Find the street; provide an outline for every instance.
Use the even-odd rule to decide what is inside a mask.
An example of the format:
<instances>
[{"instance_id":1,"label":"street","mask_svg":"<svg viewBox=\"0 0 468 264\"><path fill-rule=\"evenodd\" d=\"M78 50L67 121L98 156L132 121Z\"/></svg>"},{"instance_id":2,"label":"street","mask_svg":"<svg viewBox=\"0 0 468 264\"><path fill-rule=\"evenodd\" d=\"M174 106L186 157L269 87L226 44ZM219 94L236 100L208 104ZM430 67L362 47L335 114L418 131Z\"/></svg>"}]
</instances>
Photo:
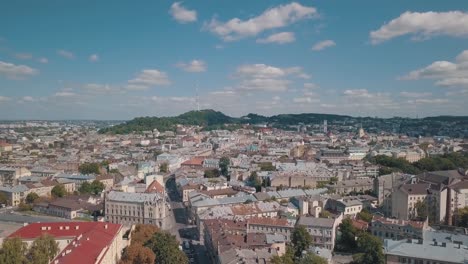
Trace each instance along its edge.
<instances>
[{"instance_id":1,"label":"street","mask_svg":"<svg viewBox=\"0 0 468 264\"><path fill-rule=\"evenodd\" d=\"M169 212L168 220L169 222L167 231L175 235L180 242L187 241L191 242L190 245L190 250L183 249L185 252L191 261L191 263L198 263L203 264L211 262L207 256L205 246L196 240L199 240L196 225L188 225L188 218L186 209L182 202L181 198L178 194L176 187L175 179L171 177L166 180L166 190L168 194L171 209Z\"/></svg>"}]
</instances>

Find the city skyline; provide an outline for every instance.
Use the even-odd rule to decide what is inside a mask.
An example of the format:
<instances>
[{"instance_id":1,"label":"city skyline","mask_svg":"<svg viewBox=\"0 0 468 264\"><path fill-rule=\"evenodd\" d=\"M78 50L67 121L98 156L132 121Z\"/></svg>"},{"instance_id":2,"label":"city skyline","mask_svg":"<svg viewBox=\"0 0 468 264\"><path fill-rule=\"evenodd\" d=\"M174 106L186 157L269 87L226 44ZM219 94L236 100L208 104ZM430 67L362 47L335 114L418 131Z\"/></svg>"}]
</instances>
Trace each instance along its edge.
<instances>
[{"instance_id":1,"label":"city skyline","mask_svg":"<svg viewBox=\"0 0 468 264\"><path fill-rule=\"evenodd\" d=\"M356 116L403 117L446 115L468 115L466 104L468 97L468 14L466 4L456 1L394 1L390 3L317 1L222 2L218 1L142 2L138 5L123 2L96 2L63 3L48 1L41 3L12 2L5 4L0 13L0 77L0 119L106 119L121 120L141 116L170 116L197 109L197 93L201 109L215 109L233 117L256 113L269 116L282 113L326 113Z\"/></svg>"}]
</instances>

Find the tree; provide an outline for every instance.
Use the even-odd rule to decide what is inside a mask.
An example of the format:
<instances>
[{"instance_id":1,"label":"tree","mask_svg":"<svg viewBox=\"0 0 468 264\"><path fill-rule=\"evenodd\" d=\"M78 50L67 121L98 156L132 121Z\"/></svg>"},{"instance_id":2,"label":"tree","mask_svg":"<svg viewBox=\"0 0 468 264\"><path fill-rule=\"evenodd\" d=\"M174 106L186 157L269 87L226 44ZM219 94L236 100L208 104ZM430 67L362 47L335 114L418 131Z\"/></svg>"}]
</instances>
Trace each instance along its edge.
<instances>
[{"instance_id":1,"label":"tree","mask_svg":"<svg viewBox=\"0 0 468 264\"><path fill-rule=\"evenodd\" d=\"M33 192L29 193L26 197L26 203L31 204L35 202L39 197L39 195L37 193Z\"/></svg>"},{"instance_id":2,"label":"tree","mask_svg":"<svg viewBox=\"0 0 468 264\"><path fill-rule=\"evenodd\" d=\"M455 225L461 227L468 228L468 207L466 207L458 209L455 215Z\"/></svg>"},{"instance_id":3,"label":"tree","mask_svg":"<svg viewBox=\"0 0 468 264\"><path fill-rule=\"evenodd\" d=\"M346 251L353 251L356 247L357 246L356 239L357 232L356 228L352 225L352 220L348 218L345 218L339 226L339 228L341 235L338 240L337 246L339 250Z\"/></svg>"},{"instance_id":4,"label":"tree","mask_svg":"<svg viewBox=\"0 0 468 264\"><path fill-rule=\"evenodd\" d=\"M131 240L132 244L135 243L145 244L148 240L150 240L155 233L159 231L160 230L156 227L152 225L141 224L137 224L133 232L132 231L132 236Z\"/></svg>"},{"instance_id":5,"label":"tree","mask_svg":"<svg viewBox=\"0 0 468 264\"><path fill-rule=\"evenodd\" d=\"M353 257L353 263L360 264L385 264L385 258L382 247L382 243L380 239L368 233L364 232L358 236L357 244L360 252Z\"/></svg>"},{"instance_id":6,"label":"tree","mask_svg":"<svg viewBox=\"0 0 468 264\"><path fill-rule=\"evenodd\" d=\"M255 187L256 191L259 192L261 190L262 182L258 176L257 172L256 171L252 171L248 179L249 185L253 187Z\"/></svg>"},{"instance_id":7,"label":"tree","mask_svg":"<svg viewBox=\"0 0 468 264\"><path fill-rule=\"evenodd\" d=\"M295 260L294 253L294 249L291 247L289 245L286 249L286 253L284 255L280 256L275 256L272 258L271 259L271 263L274 264L294 264L294 258Z\"/></svg>"},{"instance_id":8,"label":"tree","mask_svg":"<svg viewBox=\"0 0 468 264\"><path fill-rule=\"evenodd\" d=\"M294 250L294 254L297 258L301 256L303 251L309 248L309 247L312 243L312 238L310 234L309 234L304 226L297 226L299 227L295 227L292 233L291 238L291 242L293 246Z\"/></svg>"},{"instance_id":9,"label":"tree","mask_svg":"<svg viewBox=\"0 0 468 264\"><path fill-rule=\"evenodd\" d=\"M6 204L8 203L8 199L6 195L5 194L0 192L0 204Z\"/></svg>"},{"instance_id":10,"label":"tree","mask_svg":"<svg viewBox=\"0 0 468 264\"><path fill-rule=\"evenodd\" d=\"M328 218L332 217L332 215L329 211L325 210L324 210L320 212L319 215L320 218Z\"/></svg>"},{"instance_id":11,"label":"tree","mask_svg":"<svg viewBox=\"0 0 468 264\"><path fill-rule=\"evenodd\" d=\"M65 188L63 184L59 184L55 186L54 186L52 190L51 191L52 196L56 198L59 197L64 197L67 193Z\"/></svg>"},{"instance_id":12,"label":"tree","mask_svg":"<svg viewBox=\"0 0 468 264\"><path fill-rule=\"evenodd\" d=\"M58 253L59 249L58 244L53 237L47 234L43 234L33 242L27 256L31 263L40 264L49 264Z\"/></svg>"},{"instance_id":13,"label":"tree","mask_svg":"<svg viewBox=\"0 0 468 264\"><path fill-rule=\"evenodd\" d=\"M95 180L91 183L87 182L83 182L80 187L79 190L80 193L85 194L96 194L94 195L101 193L104 189L105 187L103 183L97 180Z\"/></svg>"},{"instance_id":14,"label":"tree","mask_svg":"<svg viewBox=\"0 0 468 264\"><path fill-rule=\"evenodd\" d=\"M156 257L154 253L150 248L146 247L139 243L132 243L131 245L124 249L124 250L120 264L151 264L155 263L155 261Z\"/></svg>"},{"instance_id":15,"label":"tree","mask_svg":"<svg viewBox=\"0 0 468 264\"><path fill-rule=\"evenodd\" d=\"M221 171L221 174L226 177L228 176L229 172L228 167L229 169L230 161L229 157L222 157L219 162L219 166Z\"/></svg>"},{"instance_id":16,"label":"tree","mask_svg":"<svg viewBox=\"0 0 468 264\"><path fill-rule=\"evenodd\" d=\"M89 163L88 162L81 164L79 167L79 172L83 174L100 174L100 164L96 163Z\"/></svg>"},{"instance_id":17,"label":"tree","mask_svg":"<svg viewBox=\"0 0 468 264\"><path fill-rule=\"evenodd\" d=\"M160 164L160 172L163 173L167 173L169 171L168 167L168 163L165 162L165 163Z\"/></svg>"},{"instance_id":18,"label":"tree","mask_svg":"<svg viewBox=\"0 0 468 264\"><path fill-rule=\"evenodd\" d=\"M299 264L327 264L328 262L326 259L314 254L309 252L310 253L308 253L300 259Z\"/></svg>"},{"instance_id":19,"label":"tree","mask_svg":"<svg viewBox=\"0 0 468 264\"><path fill-rule=\"evenodd\" d=\"M166 232L156 232L150 240L145 243L145 246L149 247L155 253L156 257L155 264L166 264L170 263L179 264L187 264L188 262L187 256L179 249L179 243L174 236Z\"/></svg>"},{"instance_id":20,"label":"tree","mask_svg":"<svg viewBox=\"0 0 468 264\"><path fill-rule=\"evenodd\" d=\"M0 263L5 264L21 264L26 263L26 259L27 260L25 256L27 252L27 244L23 242L20 238L15 237L13 238L9 238L5 239L0 250Z\"/></svg>"},{"instance_id":21,"label":"tree","mask_svg":"<svg viewBox=\"0 0 468 264\"><path fill-rule=\"evenodd\" d=\"M373 216L368 210L364 209L362 211L357 214L357 218L364 221L369 223L372 222Z\"/></svg>"},{"instance_id":22,"label":"tree","mask_svg":"<svg viewBox=\"0 0 468 264\"><path fill-rule=\"evenodd\" d=\"M205 178L216 178L220 176L220 171L217 169L212 169L208 170L205 170L204 175Z\"/></svg>"},{"instance_id":23,"label":"tree","mask_svg":"<svg viewBox=\"0 0 468 264\"><path fill-rule=\"evenodd\" d=\"M415 205L415 209L417 217L416 217L417 219L422 221L426 220L426 219L428 215L428 210L426 202L422 200L418 200Z\"/></svg>"}]
</instances>

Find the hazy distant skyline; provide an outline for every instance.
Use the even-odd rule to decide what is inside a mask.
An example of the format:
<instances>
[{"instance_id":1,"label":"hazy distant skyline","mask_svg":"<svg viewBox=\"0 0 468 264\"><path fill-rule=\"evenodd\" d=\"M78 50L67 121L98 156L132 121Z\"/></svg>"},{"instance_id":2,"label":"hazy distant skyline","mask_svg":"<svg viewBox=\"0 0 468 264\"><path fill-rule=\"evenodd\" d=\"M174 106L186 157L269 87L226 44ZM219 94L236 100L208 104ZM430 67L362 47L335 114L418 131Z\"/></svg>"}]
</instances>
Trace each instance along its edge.
<instances>
[{"instance_id":1,"label":"hazy distant skyline","mask_svg":"<svg viewBox=\"0 0 468 264\"><path fill-rule=\"evenodd\" d=\"M176 115L196 108L197 86L201 109L214 109L232 116L240 116L251 112L266 115L307 112L386 117L399 116L468 115L468 4L463 1L334 1L326 0L290 2L286 1L141 1L24 1L6 1L0 10L0 119L106 119L121 120L141 116L159 116Z\"/></svg>"}]
</instances>

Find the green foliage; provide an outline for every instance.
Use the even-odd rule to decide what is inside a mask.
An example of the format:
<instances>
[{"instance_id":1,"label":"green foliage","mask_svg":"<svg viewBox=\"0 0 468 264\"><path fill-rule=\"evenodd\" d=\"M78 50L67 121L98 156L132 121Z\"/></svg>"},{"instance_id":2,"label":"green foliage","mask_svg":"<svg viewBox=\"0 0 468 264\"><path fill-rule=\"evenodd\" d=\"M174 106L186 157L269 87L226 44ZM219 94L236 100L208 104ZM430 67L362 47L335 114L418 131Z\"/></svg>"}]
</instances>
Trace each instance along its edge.
<instances>
[{"instance_id":1,"label":"green foliage","mask_svg":"<svg viewBox=\"0 0 468 264\"><path fill-rule=\"evenodd\" d=\"M103 183L97 180L95 180L91 183L87 182L83 182L78 190L81 194L92 194L96 195L102 192L103 191L105 187Z\"/></svg>"},{"instance_id":2,"label":"green foliage","mask_svg":"<svg viewBox=\"0 0 468 264\"><path fill-rule=\"evenodd\" d=\"M32 209L32 205L21 202L20 203L18 206L18 210L23 212L27 211L31 211Z\"/></svg>"},{"instance_id":3,"label":"green foliage","mask_svg":"<svg viewBox=\"0 0 468 264\"><path fill-rule=\"evenodd\" d=\"M421 200L416 202L415 207L417 216L416 219L422 221L426 220L426 219L428 215L428 207L426 202Z\"/></svg>"},{"instance_id":4,"label":"green foliage","mask_svg":"<svg viewBox=\"0 0 468 264\"><path fill-rule=\"evenodd\" d=\"M300 259L299 264L328 264L328 262L326 259L309 252L309 253L304 256Z\"/></svg>"},{"instance_id":5,"label":"green foliage","mask_svg":"<svg viewBox=\"0 0 468 264\"><path fill-rule=\"evenodd\" d=\"M39 197L39 195L37 193L33 192L29 193L26 197L26 203L31 204L35 202Z\"/></svg>"},{"instance_id":6,"label":"green foliage","mask_svg":"<svg viewBox=\"0 0 468 264\"><path fill-rule=\"evenodd\" d=\"M271 259L271 263L274 264L294 264L295 262L294 250L292 247L288 246L286 250L286 253L282 256L275 256L272 258Z\"/></svg>"},{"instance_id":7,"label":"green foliage","mask_svg":"<svg viewBox=\"0 0 468 264\"><path fill-rule=\"evenodd\" d=\"M155 264L187 264L188 262L187 256L179 249L179 243L174 236L166 232L158 232L153 235L151 239L144 244L148 247L155 253L156 257Z\"/></svg>"},{"instance_id":8,"label":"green foliage","mask_svg":"<svg viewBox=\"0 0 468 264\"><path fill-rule=\"evenodd\" d=\"M258 164L261 170L264 171L276 171L276 167L270 162L263 162Z\"/></svg>"},{"instance_id":9,"label":"green foliage","mask_svg":"<svg viewBox=\"0 0 468 264\"><path fill-rule=\"evenodd\" d=\"M366 222L371 223L371 222L373 218L373 216L368 210L364 209L362 211L357 214L357 218Z\"/></svg>"},{"instance_id":10,"label":"green foliage","mask_svg":"<svg viewBox=\"0 0 468 264\"><path fill-rule=\"evenodd\" d=\"M309 247L312 243L312 238L310 234L309 234L304 226L297 226L299 227L295 227L291 235L291 242L293 246L294 251L294 255L297 257L301 256L303 251L309 248Z\"/></svg>"},{"instance_id":11,"label":"green foliage","mask_svg":"<svg viewBox=\"0 0 468 264\"><path fill-rule=\"evenodd\" d=\"M169 169L168 163L162 163L161 165L160 163L160 168L159 168L161 173L166 173L170 170Z\"/></svg>"},{"instance_id":12,"label":"green foliage","mask_svg":"<svg viewBox=\"0 0 468 264\"><path fill-rule=\"evenodd\" d=\"M67 192L63 184L59 184L55 186L54 186L52 190L51 189L51 193L54 198L58 198L63 197L67 194Z\"/></svg>"},{"instance_id":13,"label":"green foliage","mask_svg":"<svg viewBox=\"0 0 468 264\"><path fill-rule=\"evenodd\" d=\"M16 238L8 238L3 241L2 247L0 250L0 263L5 264L20 264L27 263L26 255L27 253L27 244L23 242L20 238L14 237Z\"/></svg>"},{"instance_id":14,"label":"green foliage","mask_svg":"<svg viewBox=\"0 0 468 264\"><path fill-rule=\"evenodd\" d=\"M455 215L455 225L460 227L467 228L468 228L468 207L466 207L458 209Z\"/></svg>"},{"instance_id":15,"label":"green foliage","mask_svg":"<svg viewBox=\"0 0 468 264\"><path fill-rule=\"evenodd\" d=\"M262 182L258 175L256 171L252 171L248 179L248 182L249 186L254 187L258 193L260 191L262 186Z\"/></svg>"},{"instance_id":16,"label":"green foliage","mask_svg":"<svg viewBox=\"0 0 468 264\"><path fill-rule=\"evenodd\" d=\"M229 172L228 167L229 169L230 161L229 157L222 157L220 160L219 165L221 172L222 175L226 177L227 175L228 177Z\"/></svg>"},{"instance_id":17,"label":"green foliage","mask_svg":"<svg viewBox=\"0 0 468 264\"><path fill-rule=\"evenodd\" d=\"M57 254L59 249L58 244L53 237L47 234L43 234L32 243L31 247L28 252L27 257L32 263L43 264L48 264Z\"/></svg>"},{"instance_id":18,"label":"green foliage","mask_svg":"<svg viewBox=\"0 0 468 264\"><path fill-rule=\"evenodd\" d=\"M216 178L220 176L221 174L219 170L217 169L212 169L208 170L205 170L204 173L204 177L207 178Z\"/></svg>"},{"instance_id":19,"label":"green foliage","mask_svg":"<svg viewBox=\"0 0 468 264\"><path fill-rule=\"evenodd\" d=\"M382 243L380 239L368 233L363 232L359 236L357 240L357 244L360 254L353 255L353 263L360 264L385 264L385 258L382 247Z\"/></svg>"},{"instance_id":20,"label":"green foliage","mask_svg":"<svg viewBox=\"0 0 468 264\"><path fill-rule=\"evenodd\" d=\"M79 166L79 172L83 174L100 174L100 164L98 163L84 163Z\"/></svg>"},{"instance_id":21,"label":"green foliage","mask_svg":"<svg viewBox=\"0 0 468 264\"><path fill-rule=\"evenodd\" d=\"M459 168L468 168L468 154L454 153L450 153L439 156L431 157L424 158L414 163L411 163L402 158L396 158L380 155L370 158L371 162L382 166L379 171L380 175L389 174L393 172L401 172L411 174L418 174L425 171L432 171L451 170Z\"/></svg>"},{"instance_id":22,"label":"green foliage","mask_svg":"<svg viewBox=\"0 0 468 264\"><path fill-rule=\"evenodd\" d=\"M2 192L0 192L0 204L6 204L8 203L8 199L6 195Z\"/></svg>"},{"instance_id":23,"label":"green foliage","mask_svg":"<svg viewBox=\"0 0 468 264\"><path fill-rule=\"evenodd\" d=\"M324 210L320 212L319 215L320 218L328 218L332 217L332 215L329 211L325 210Z\"/></svg>"},{"instance_id":24,"label":"green foliage","mask_svg":"<svg viewBox=\"0 0 468 264\"><path fill-rule=\"evenodd\" d=\"M347 252L356 250L357 245L356 238L358 231L352 224L352 220L348 218L345 218L339 226L339 229L341 233L336 246L338 250L343 251L347 251Z\"/></svg>"}]
</instances>

